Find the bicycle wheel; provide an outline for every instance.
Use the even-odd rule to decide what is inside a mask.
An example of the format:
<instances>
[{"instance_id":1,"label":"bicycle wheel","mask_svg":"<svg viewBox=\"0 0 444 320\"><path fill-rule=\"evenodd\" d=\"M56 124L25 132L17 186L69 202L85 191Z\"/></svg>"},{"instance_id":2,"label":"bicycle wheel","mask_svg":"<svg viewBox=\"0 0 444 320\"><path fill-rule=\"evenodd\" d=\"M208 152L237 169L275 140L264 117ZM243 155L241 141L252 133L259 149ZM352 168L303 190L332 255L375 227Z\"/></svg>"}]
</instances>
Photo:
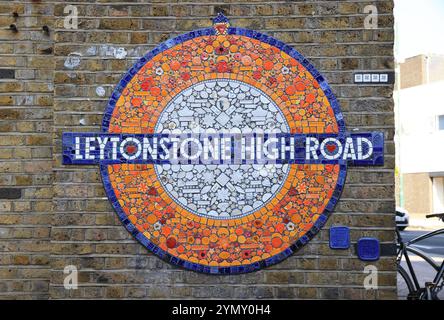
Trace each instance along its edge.
<instances>
[{"instance_id":1,"label":"bicycle wheel","mask_svg":"<svg viewBox=\"0 0 444 320\"><path fill-rule=\"evenodd\" d=\"M398 265L398 272L401 277L398 277L397 282L398 297L415 300L413 299L419 299L419 296L416 295L416 293L412 280L411 280L409 275L405 269L400 265Z\"/></svg>"},{"instance_id":2,"label":"bicycle wheel","mask_svg":"<svg viewBox=\"0 0 444 320\"><path fill-rule=\"evenodd\" d=\"M418 248L414 246L410 246L406 248L410 260L414 269L414 274L420 287L419 289L415 284L413 276L408 269L400 265L406 262L402 261L398 267L403 269L399 272L403 274L402 279L406 278L409 280L404 280L409 287L408 288L409 293L406 299L434 300L439 298L438 294L433 291L426 290L426 282L429 282L433 280L439 270L439 267L434 260Z\"/></svg>"}]
</instances>

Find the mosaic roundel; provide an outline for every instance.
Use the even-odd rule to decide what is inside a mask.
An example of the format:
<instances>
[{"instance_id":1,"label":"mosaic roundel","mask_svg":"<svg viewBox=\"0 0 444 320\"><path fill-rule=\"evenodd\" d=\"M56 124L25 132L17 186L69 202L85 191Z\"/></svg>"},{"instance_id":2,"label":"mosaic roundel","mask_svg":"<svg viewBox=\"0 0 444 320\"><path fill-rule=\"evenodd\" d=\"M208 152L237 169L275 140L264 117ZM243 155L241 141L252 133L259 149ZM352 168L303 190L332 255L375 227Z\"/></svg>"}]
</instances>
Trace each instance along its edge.
<instances>
[{"instance_id":1,"label":"mosaic roundel","mask_svg":"<svg viewBox=\"0 0 444 320\"><path fill-rule=\"evenodd\" d=\"M290 255L310 240L325 223L339 197L345 178L346 165L339 163L251 163L227 164L139 163L127 163L99 164L107 194L124 225L139 241L159 257L173 264L197 271L216 274L249 272L277 263ZM322 76L298 52L282 42L260 33L230 26L222 15L216 17L214 27L194 31L166 41L140 59L123 78L112 95L103 121L102 132L112 134L190 134L202 131L252 133L261 132L280 134L343 134L345 129L338 104ZM138 145L129 145L125 149L134 152Z\"/></svg>"},{"instance_id":2,"label":"mosaic roundel","mask_svg":"<svg viewBox=\"0 0 444 320\"><path fill-rule=\"evenodd\" d=\"M326 208L334 192L341 188L337 183L341 165L253 164L235 165L119 164L115 165L102 165L104 180L108 181L107 191L126 225L147 247L160 256L176 264L195 270L219 273L248 272L280 261L310 239L326 220ZM115 91L110 106L112 113L103 129L113 133L153 133L185 132L200 129L253 131L258 129L289 133L337 133L341 123L324 90L314 76L314 70L295 51L284 52L275 39L236 28L230 28L218 35L218 28L209 28L184 35L164 43L141 59L125 78L126 86Z\"/></svg>"}]
</instances>

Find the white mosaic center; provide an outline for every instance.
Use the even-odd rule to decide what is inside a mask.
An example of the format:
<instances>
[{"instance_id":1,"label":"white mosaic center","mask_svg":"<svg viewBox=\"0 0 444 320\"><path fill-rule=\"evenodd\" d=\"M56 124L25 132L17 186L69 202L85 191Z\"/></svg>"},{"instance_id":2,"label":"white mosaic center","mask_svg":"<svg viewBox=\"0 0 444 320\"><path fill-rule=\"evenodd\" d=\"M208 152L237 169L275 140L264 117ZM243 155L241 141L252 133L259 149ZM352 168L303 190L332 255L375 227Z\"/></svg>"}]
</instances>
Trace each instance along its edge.
<instances>
[{"instance_id":1,"label":"white mosaic center","mask_svg":"<svg viewBox=\"0 0 444 320\"><path fill-rule=\"evenodd\" d=\"M214 165L192 164L188 165L170 164L155 165L156 173L164 188L175 202L184 208L198 215L219 219L237 218L251 214L267 204L281 188L286 179L289 168L287 164L248 164L230 165L222 164ZM221 79L216 79L198 83L180 92L167 106L161 115L156 125L155 132L169 134L209 132L236 132L247 133L256 132L289 133L289 128L284 116L270 97L260 90L240 81Z\"/></svg>"}]
</instances>

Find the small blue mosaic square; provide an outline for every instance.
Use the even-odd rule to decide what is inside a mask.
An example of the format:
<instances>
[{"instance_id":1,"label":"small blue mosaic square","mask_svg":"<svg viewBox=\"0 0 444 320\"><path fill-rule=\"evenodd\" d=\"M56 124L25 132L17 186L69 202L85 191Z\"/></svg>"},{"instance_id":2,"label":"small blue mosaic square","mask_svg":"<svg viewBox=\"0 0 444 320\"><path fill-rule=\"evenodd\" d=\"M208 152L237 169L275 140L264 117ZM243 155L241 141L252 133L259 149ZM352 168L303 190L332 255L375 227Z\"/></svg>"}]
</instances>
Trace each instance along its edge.
<instances>
[{"instance_id":1,"label":"small blue mosaic square","mask_svg":"<svg viewBox=\"0 0 444 320\"><path fill-rule=\"evenodd\" d=\"M365 261L374 261L379 260L380 256L380 247L379 240L375 238L371 238L367 237L369 238L360 238L357 243L357 251L359 259Z\"/></svg>"},{"instance_id":2,"label":"small blue mosaic square","mask_svg":"<svg viewBox=\"0 0 444 320\"><path fill-rule=\"evenodd\" d=\"M342 226L334 226L330 228L329 239L330 248L333 249L348 249L350 246L350 231L348 227Z\"/></svg>"}]
</instances>

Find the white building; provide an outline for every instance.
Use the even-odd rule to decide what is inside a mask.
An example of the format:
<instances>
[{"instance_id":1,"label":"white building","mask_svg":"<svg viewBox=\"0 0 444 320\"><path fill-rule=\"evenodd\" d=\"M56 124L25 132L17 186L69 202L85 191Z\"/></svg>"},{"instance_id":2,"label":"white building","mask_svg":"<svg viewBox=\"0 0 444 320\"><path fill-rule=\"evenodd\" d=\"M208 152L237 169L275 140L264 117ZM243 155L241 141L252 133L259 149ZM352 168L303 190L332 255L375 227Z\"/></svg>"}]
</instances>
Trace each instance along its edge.
<instances>
[{"instance_id":1,"label":"white building","mask_svg":"<svg viewBox=\"0 0 444 320\"><path fill-rule=\"evenodd\" d=\"M395 137L397 150L398 198L398 204L414 214L423 214L444 212L444 56L432 55L421 55L408 59L398 67L399 74L395 96L396 133Z\"/></svg>"}]
</instances>

